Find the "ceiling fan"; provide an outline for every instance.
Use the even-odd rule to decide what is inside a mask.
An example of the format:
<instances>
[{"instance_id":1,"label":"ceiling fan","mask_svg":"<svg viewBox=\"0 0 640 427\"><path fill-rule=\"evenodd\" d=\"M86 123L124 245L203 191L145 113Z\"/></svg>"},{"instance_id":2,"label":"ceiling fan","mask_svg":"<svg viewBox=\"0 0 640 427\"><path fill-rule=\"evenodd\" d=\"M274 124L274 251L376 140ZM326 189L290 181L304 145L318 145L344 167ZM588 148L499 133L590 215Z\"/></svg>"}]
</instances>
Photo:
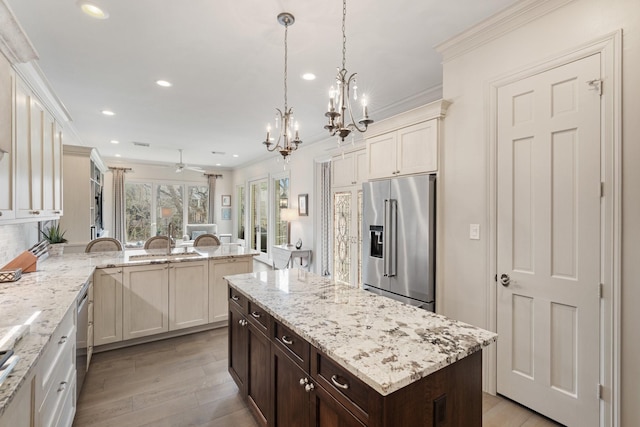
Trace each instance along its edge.
<instances>
[{"instance_id":1,"label":"ceiling fan","mask_svg":"<svg viewBox=\"0 0 640 427\"><path fill-rule=\"evenodd\" d=\"M186 169L198 172L206 172L202 168L195 166L190 166L183 163L182 156L182 149L178 149L178 150L180 154L180 158L179 163L176 163L176 168L175 172L177 173L181 173L184 169Z\"/></svg>"}]
</instances>

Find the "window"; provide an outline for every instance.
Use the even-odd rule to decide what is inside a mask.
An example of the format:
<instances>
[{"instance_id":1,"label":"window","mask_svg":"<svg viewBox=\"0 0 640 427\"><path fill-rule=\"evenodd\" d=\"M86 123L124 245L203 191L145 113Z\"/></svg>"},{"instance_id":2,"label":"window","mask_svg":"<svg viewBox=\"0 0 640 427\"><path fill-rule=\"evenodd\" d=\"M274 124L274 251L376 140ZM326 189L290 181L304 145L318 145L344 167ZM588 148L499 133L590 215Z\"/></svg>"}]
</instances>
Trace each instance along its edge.
<instances>
[{"instance_id":1,"label":"window","mask_svg":"<svg viewBox=\"0 0 640 427\"><path fill-rule=\"evenodd\" d=\"M281 219L281 210L289 207L289 177L279 178L274 179L275 215L275 244L278 245L290 243L288 240L287 230L288 226L288 222Z\"/></svg>"},{"instance_id":2,"label":"window","mask_svg":"<svg viewBox=\"0 0 640 427\"><path fill-rule=\"evenodd\" d=\"M170 223L174 226L174 237L181 238L184 232L186 223L208 223L208 186L205 185L174 183L129 182L125 182L126 247L142 246L145 240L154 235L167 235L168 227Z\"/></svg>"},{"instance_id":3,"label":"window","mask_svg":"<svg viewBox=\"0 0 640 427\"><path fill-rule=\"evenodd\" d=\"M245 222L246 218L245 207L245 186L238 186L237 189L238 213L237 224L238 229L237 232L237 237L240 241L245 239Z\"/></svg>"}]
</instances>

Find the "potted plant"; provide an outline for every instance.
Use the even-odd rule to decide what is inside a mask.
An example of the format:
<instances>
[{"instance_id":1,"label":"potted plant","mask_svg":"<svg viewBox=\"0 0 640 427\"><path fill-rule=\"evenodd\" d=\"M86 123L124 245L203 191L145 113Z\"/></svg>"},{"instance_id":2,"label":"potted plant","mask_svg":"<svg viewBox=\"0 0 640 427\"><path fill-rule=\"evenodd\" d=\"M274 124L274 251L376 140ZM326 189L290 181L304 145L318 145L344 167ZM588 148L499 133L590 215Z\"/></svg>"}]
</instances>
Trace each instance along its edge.
<instances>
[{"instance_id":1,"label":"potted plant","mask_svg":"<svg viewBox=\"0 0 640 427\"><path fill-rule=\"evenodd\" d=\"M67 239L63 238L66 231L61 231L59 223L51 226L44 231L40 231L42 235L50 244L49 249L49 254L53 256L62 255L64 247L64 243L67 243Z\"/></svg>"}]
</instances>

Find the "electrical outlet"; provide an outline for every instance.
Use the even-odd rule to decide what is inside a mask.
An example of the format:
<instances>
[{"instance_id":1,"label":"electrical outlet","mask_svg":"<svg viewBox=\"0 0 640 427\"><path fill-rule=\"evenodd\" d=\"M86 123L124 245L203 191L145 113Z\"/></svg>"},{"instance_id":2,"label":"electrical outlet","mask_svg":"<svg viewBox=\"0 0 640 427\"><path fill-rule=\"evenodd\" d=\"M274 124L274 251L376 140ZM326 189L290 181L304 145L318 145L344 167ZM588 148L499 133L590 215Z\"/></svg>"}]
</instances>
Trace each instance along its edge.
<instances>
[{"instance_id":1,"label":"electrical outlet","mask_svg":"<svg viewBox=\"0 0 640 427\"><path fill-rule=\"evenodd\" d=\"M472 240L480 240L480 225L478 224L470 224L469 233L469 238Z\"/></svg>"}]
</instances>

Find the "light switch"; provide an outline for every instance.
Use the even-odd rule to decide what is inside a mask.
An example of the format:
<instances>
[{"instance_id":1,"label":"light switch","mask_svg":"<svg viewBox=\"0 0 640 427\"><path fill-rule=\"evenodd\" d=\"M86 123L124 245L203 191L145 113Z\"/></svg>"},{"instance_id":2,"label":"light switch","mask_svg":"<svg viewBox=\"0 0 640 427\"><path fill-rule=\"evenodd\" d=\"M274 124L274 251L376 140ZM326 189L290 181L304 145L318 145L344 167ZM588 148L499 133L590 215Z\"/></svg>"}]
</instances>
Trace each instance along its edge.
<instances>
[{"instance_id":1,"label":"light switch","mask_svg":"<svg viewBox=\"0 0 640 427\"><path fill-rule=\"evenodd\" d=\"M480 240L480 225L478 224L470 224L469 233L469 238L472 240Z\"/></svg>"}]
</instances>

